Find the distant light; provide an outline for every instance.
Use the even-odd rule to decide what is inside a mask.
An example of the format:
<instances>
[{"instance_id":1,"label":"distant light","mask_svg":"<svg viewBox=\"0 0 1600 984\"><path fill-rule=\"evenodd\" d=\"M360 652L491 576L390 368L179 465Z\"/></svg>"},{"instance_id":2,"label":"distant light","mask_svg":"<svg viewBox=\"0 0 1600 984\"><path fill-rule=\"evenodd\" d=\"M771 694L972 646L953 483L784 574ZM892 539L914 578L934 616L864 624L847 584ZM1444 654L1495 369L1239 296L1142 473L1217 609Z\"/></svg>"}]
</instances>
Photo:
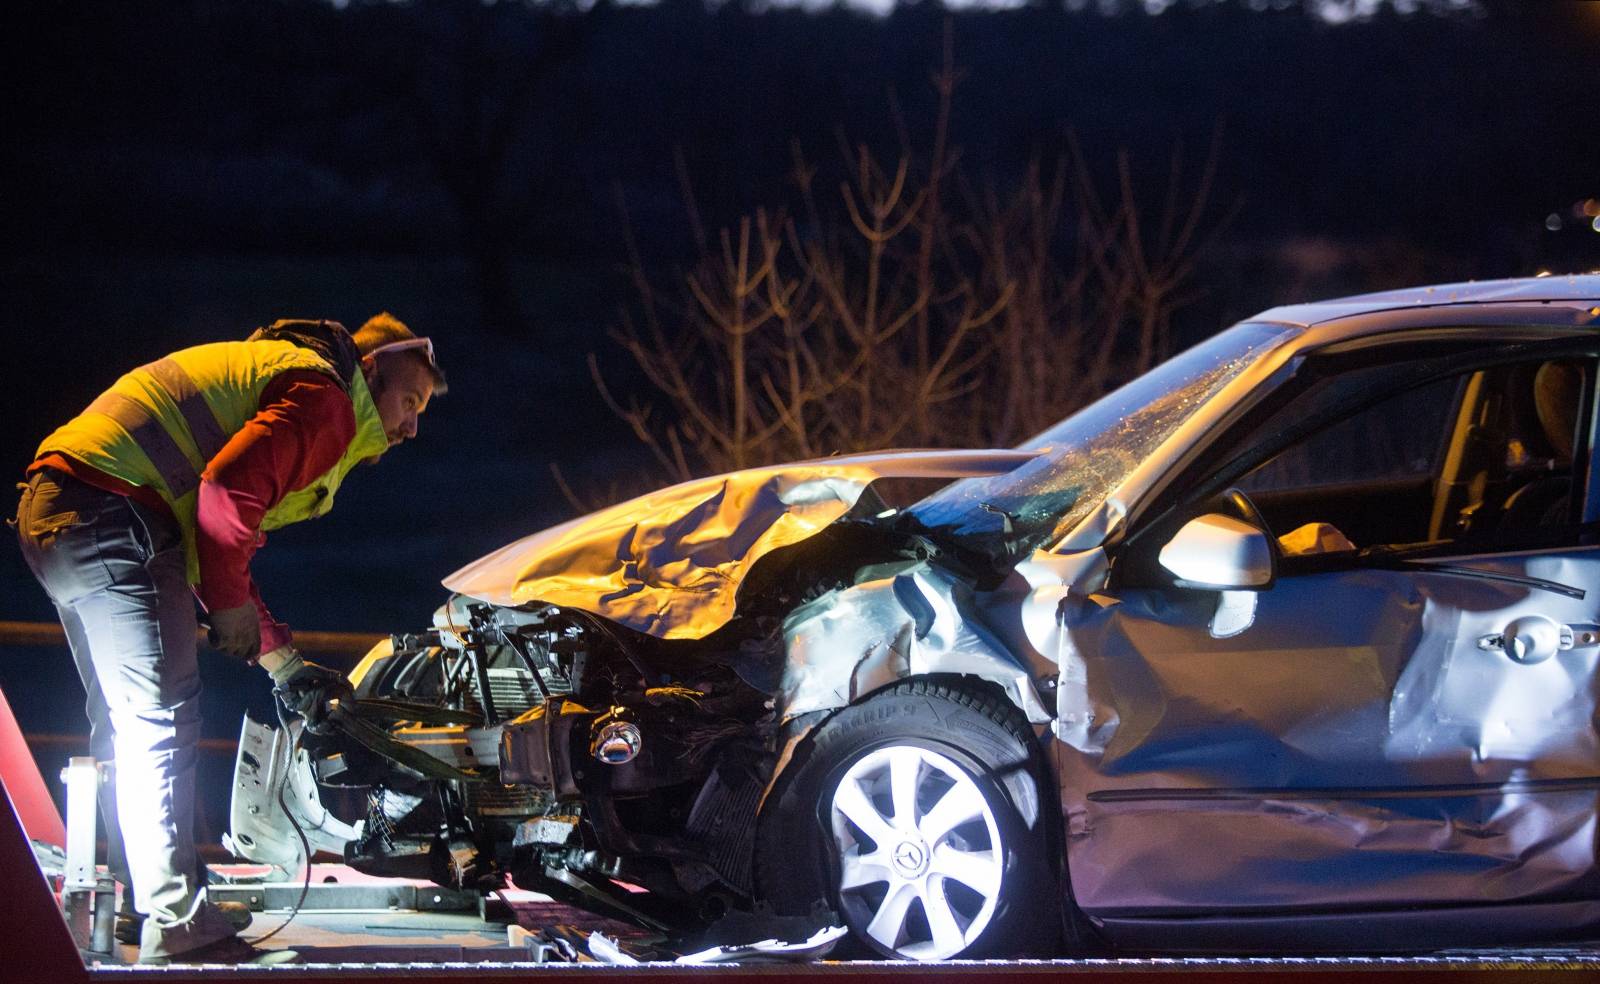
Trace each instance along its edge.
<instances>
[{"instance_id":1,"label":"distant light","mask_svg":"<svg viewBox=\"0 0 1600 984\"><path fill-rule=\"evenodd\" d=\"M1538 271L1535 275L1536 278L1544 278L1549 277L1553 274L1550 270L1546 269Z\"/></svg>"},{"instance_id":2,"label":"distant light","mask_svg":"<svg viewBox=\"0 0 1600 984\"><path fill-rule=\"evenodd\" d=\"M1600 232L1600 216L1596 216L1591 223L1591 227L1595 232Z\"/></svg>"},{"instance_id":3,"label":"distant light","mask_svg":"<svg viewBox=\"0 0 1600 984\"><path fill-rule=\"evenodd\" d=\"M1586 216L1595 217L1600 217L1600 200L1593 198L1588 198L1582 204L1582 214Z\"/></svg>"},{"instance_id":4,"label":"distant light","mask_svg":"<svg viewBox=\"0 0 1600 984\"><path fill-rule=\"evenodd\" d=\"M1482 0L1303 0L1304 5L1312 15L1328 24L1337 25L1368 21L1378 15L1385 6L1404 16L1412 15L1425 8L1435 14L1467 13L1482 15ZM1265 4L1251 0L1250 7L1256 10L1264 9ZM1272 6L1282 9L1285 5L1275 1Z\"/></svg>"},{"instance_id":5,"label":"distant light","mask_svg":"<svg viewBox=\"0 0 1600 984\"><path fill-rule=\"evenodd\" d=\"M1546 229L1552 232L1559 231L1562 227L1563 223L1559 213L1550 213L1547 217L1544 224Z\"/></svg>"}]
</instances>

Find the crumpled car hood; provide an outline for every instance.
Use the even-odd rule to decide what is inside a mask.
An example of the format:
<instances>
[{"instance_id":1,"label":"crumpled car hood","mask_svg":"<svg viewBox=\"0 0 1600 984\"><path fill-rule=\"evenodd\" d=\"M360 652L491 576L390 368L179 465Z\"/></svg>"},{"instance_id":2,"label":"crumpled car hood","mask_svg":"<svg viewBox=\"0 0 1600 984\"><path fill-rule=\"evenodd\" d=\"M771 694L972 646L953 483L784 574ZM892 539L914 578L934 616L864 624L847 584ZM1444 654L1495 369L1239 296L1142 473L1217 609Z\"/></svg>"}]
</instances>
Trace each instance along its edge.
<instances>
[{"instance_id":1,"label":"crumpled car hood","mask_svg":"<svg viewBox=\"0 0 1600 984\"><path fill-rule=\"evenodd\" d=\"M873 480L889 477L962 478L1005 473L1038 455L1038 451L992 450L926 450L867 453L744 470L690 481L630 500L520 539L445 577L443 585L453 592L507 607L537 602L585 610L662 639L699 639L721 627L733 617L737 588L756 561L774 550L806 540L845 514Z\"/></svg>"}]
</instances>

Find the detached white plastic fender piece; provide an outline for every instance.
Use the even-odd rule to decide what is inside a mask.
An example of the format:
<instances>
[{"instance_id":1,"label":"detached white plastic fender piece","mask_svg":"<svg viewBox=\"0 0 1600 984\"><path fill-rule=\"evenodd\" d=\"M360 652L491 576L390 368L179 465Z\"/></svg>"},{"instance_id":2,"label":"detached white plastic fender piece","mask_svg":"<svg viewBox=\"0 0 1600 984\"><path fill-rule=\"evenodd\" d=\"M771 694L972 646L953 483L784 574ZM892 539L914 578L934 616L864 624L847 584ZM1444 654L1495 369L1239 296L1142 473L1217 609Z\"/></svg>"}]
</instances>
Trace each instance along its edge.
<instances>
[{"instance_id":1,"label":"detached white plastic fender piece","mask_svg":"<svg viewBox=\"0 0 1600 984\"><path fill-rule=\"evenodd\" d=\"M843 925L821 929L805 941L793 943L770 939L748 944L716 947L678 957L673 963L683 965L692 965L718 963L735 963L747 960L758 961L804 961L823 958L848 931ZM599 961L616 965L639 965L643 962L623 951L617 941L599 932L592 932L588 938L589 953Z\"/></svg>"},{"instance_id":2,"label":"detached white plastic fender piece","mask_svg":"<svg viewBox=\"0 0 1600 984\"><path fill-rule=\"evenodd\" d=\"M641 961L623 951L615 940L596 930L589 935L587 943L590 954L599 962L616 965L639 965Z\"/></svg>"},{"instance_id":3,"label":"detached white plastic fender piece","mask_svg":"<svg viewBox=\"0 0 1600 984\"><path fill-rule=\"evenodd\" d=\"M279 878L292 881L307 860L301 841L279 803L280 789L284 805L295 813L298 825L314 852L322 850L341 855L347 843L361 838L365 820L346 825L322 805L318 786L311 767L309 754L295 742L296 735L253 720L246 714L242 723L233 783L229 831L222 836L223 847L240 859L274 867Z\"/></svg>"},{"instance_id":4,"label":"detached white plastic fender piece","mask_svg":"<svg viewBox=\"0 0 1600 984\"><path fill-rule=\"evenodd\" d=\"M835 926L820 930L804 942L792 943L770 939L746 945L721 946L680 957L674 962L678 964L702 964L740 961L746 959L800 961L822 958L833 949L834 945L848 933L845 926Z\"/></svg>"}]
</instances>

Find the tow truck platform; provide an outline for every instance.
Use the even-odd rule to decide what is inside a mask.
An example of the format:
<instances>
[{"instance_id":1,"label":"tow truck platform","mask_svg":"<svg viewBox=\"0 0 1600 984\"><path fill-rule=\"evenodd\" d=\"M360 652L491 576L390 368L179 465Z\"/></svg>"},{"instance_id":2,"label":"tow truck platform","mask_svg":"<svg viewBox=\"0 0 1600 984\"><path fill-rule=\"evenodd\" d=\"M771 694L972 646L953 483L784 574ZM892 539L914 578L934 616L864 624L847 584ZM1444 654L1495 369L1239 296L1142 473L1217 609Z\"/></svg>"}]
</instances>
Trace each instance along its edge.
<instances>
[{"instance_id":1,"label":"tow truck platform","mask_svg":"<svg viewBox=\"0 0 1600 984\"><path fill-rule=\"evenodd\" d=\"M596 930L624 935L628 927L527 893L508 893L496 911L464 910L437 890L420 884L365 879L341 865L314 865L306 907L289 916L301 886L233 884L219 887L221 897L254 899L255 919L245 938L255 939L288 921L264 946L295 950L299 962L267 966L180 965L161 967L138 966L134 947L120 947L106 959L87 963L70 934L60 903L40 871L8 789L0 816L0 869L12 876L0 897L0 982L77 982L123 980L417 981L650 979L749 982L795 979L858 980L881 984L939 981L968 984L1066 978L1075 981L1172 981L1199 974L1211 980L1247 979L1255 984L1356 978L1365 983L1458 981L1600 981L1600 945L1448 952L1416 956L1326 957L1179 957L958 961L929 965L902 962L824 960L808 963L639 964L628 966L599 962L581 952L572 960L546 951L547 929L563 926L571 939Z\"/></svg>"},{"instance_id":2,"label":"tow truck platform","mask_svg":"<svg viewBox=\"0 0 1600 984\"><path fill-rule=\"evenodd\" d=\"M778 961L743 949L728 962L613 962L630 959L624 947L596 947L594 937L626 943L639 929L525 892L500 892L487 901L426 883L374 878L340 865L311 864L308 877L295 882L260 882L239 867L218 866L209 892L250 906L255 920L242 936L269 949L294 950L296 962L271 965L138 965L136 947L110 944L109 877L82 845L94 843L95 804L92 787L72 796L73 769L67 769L69 822L63 823L4 698L0 696L0 865L7 882L0 889L0 984L134 980L408 981L653 979L731 982L818 979L894 984L928 981L974 984L1008 981L1175 981L1199 974L1210 980L1244 979L1251 982L1357 980L1370 984L1404 981L1600 982L1600 941L1561 947L1473 949L1404 956L1280 956L1130 957L946 961L938 964L828 959ZM40 851L58 853L56 887L45 877ZM80 949L92 926L100 947ZM76 781L97 772L90 759ZM92 913L81 904L86 897L99 905Z\"/></svg>"}]
</instances>

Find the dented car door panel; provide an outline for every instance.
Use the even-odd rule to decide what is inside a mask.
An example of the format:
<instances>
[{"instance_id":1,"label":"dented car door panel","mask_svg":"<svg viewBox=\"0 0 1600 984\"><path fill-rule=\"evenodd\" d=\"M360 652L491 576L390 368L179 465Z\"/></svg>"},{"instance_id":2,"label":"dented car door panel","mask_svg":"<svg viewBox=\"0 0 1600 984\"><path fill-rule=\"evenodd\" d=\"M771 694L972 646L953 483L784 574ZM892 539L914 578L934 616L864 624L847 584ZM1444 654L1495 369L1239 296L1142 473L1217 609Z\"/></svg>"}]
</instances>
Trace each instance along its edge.
<instances>
[{"instance_id":1,"label":"dented car door panel","mask_svg":"<svg viewBox=\"0 0 1600 984\"><path fill-rule=\"evenodd\" d=\"M1214 639L1207 628L1215 608L1215 592L1136 589L1089 599L1068 614L1073 659L1081 672L1062 674L1062 705L1087 709L1075 727L1063 720L1062 786L1074 893L1081 907L1098 914L1429 905L1469 899L1485 903L1596 896L1595 803L1600 787L1600 750L1594 727L1597 648L1577 646L1531 666L1478 643L1522 615L1539 614L1563 623L1592 623L1600 613L1593 590L1584 601L1541 589L1439 573L1356 570L1285 578L1260 595L1254 624L1233 638ZM1558 553L1457 559L1452 564L1588 586L1600 584L1600 550L1582 549Z\"/></svg>"}]
</instances>

